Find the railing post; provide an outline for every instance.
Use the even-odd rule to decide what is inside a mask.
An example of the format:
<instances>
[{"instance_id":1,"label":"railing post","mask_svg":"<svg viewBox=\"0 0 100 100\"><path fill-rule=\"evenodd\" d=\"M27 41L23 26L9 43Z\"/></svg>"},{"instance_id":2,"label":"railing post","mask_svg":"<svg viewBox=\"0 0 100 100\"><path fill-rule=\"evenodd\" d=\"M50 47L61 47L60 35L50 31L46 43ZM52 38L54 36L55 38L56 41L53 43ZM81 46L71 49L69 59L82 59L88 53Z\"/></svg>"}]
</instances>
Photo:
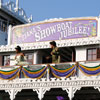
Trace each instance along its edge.
<instances>
[{"instance_id":1,"label":"railing post","mask_svg":"<svg viewBox=\"0 0 100 100\"><path fill-rule=\"evenodd\" d=\"M19 92L23 89L14 90L16 89L8 89L10 90L5 90L5 92L8 92L10 97L10 100L14 100L18 92Z\"/></svg>"},{"instance_id":2,"label":"railing post","mask_svg":"<svg viewBox=\"0 0 100 100\"><path fill-rule=\"evenodd\" d=\"M10 96L10 100L14 100L15 98L14 90L15 91L14 89L10 90L5 90L5 92L8 92Z\"/></svg>"},{"instance_id":3,"label":"railing post","mask_svg":"<svg viewBox=\"0 0 100 100\"><path fill-rule=\"evenodd\" d=\"M14 100L15 96L14 94L14 90L11 90L11 92L10 99L13 100Z\"/></svg>"},{"instance_id":4,"label":"railing post","mask_svg":"<svg viewBox=\"0 0 100 100\"><path fill-rule=\"evenodd\" d=\"M76 74L74 75L78 77L78 73L79 69L78 70L79 64L79 62L76 62L75 67L76 65L76 70L75 68Z\"/></svg>"},{"instance_id":5,"label":"railing post","mask_svg":"<svg viewBox=\"0 0 100 100\"><path fill-rule=\"evenodd\" d=\"M16 0L16 11L20 10L19 9L19 0Z\"/></svg>"},{"instance_id":6,"label":"railing post","mask_svg":"<svg viewBox=\"0 0 100 100\"><path fill-rule=\"evenodd\" d=\"M22 67L24 66L20 66L20 67L19 71L20 69L19 74L19 78L22 78Z\"/></svg>"},{"instance_id":7,"label":"railing post","mask_svg":"<svg viewBox=\"0 0 100 100\"><path fill-rule=\"evenodd\" d=\"M49 81L50 75L50 65L47 65L47 81Z\"/></svg>"}]
</instances>

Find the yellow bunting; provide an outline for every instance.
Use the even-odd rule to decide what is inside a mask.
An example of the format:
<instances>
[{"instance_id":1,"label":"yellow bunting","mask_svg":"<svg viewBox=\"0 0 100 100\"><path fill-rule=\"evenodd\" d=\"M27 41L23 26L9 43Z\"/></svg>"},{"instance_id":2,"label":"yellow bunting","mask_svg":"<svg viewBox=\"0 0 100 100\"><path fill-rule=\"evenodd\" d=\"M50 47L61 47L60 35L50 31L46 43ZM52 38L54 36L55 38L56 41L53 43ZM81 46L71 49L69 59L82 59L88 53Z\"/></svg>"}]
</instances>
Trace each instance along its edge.
<instances>
[{"instance_id":1,"label":"yellow bunting","mask_svg":"<svg viewBox=\"0 0 100 100\"><path fill-rule=\"evenodd\" d=\"M12 78L8 79L4 79L0 77L0 79L5 80L12 80L16 78L19 74L19 70L17 73L18 74L15 74Z\"/></svg>"},{"instance_id":2,"label":"yellow bunting","mask_svg":"<svg viewBox=\"0 0 100 100\"><path fill-rule=\"evenodd\" d=\"M0 71L1 74L8 75L15 73L19 68L17 68L17 69L10 72L8 72Z\"/></svg>"},{"instance_id":3,"label":"yellow bunting","mask_svg":"<svg viewBox=\"0 0 100 100\"><path fill-rule=\"evenodd\" d=\"M54 66L49 66L52 68L57 71L62 73L66 72L70 70L74 67L76 66L74 65L73 65L69 68L64 70L60 70L53 67Z\"/></svg>"},{"instance_id":4,"label":"yellow bunting","mask_svg":"<svg viewBox=\"0 0 100 100\"><path fill-rule=\"evenodd\" d=\"M72 75L75 71L75 68L71 73L64 77L66 77L67 78ZM52 72L53 75L57 78L61 79L62 78L56 75L56 74Z\"/></svg>"},{"instance_id":5,"label":"yellow bunting","mask_svg":"<svg viewBox=\"0 0 100 100\"><path fill-rule=\"evenodd\" d=\"M100 71L99 73L94 75L90 75L86 73L79 67L79 70L84 74L87 76L95 76L100 75Z\"/></svg>"},{"instance_id":6,"label":"yellow bunting","mask_svg":"<svg viewBox=\"0 0 100 100\"><path fill-rule=\"evenodd\" d=\"M23 69L27 72L31 74L37 74L41 72L45 69L45 67L39 71L33 72L31 72L27 70L23 67Z\"/></svg>"},{"instance_id":7,"label":"yellow bunting","mask_svg":"<svg viewBox=\"0 0 100 100\"><path fill-rule=\"evenodd\" d=\"M79 64L81 67L89 71L95 71L99 69L100 69L100 66L99 66L96 68L91 68L93 67L88 68L83 65Z\"/></svg>"},{"instance_id":8,"label":"yellow bunting","mask_svg":"<svg viewBox=\"0 0 100 100\"><path fill-rule=\"evenodd\" d=\"M38 79L42 78L45 74L47 70L42 74L42 75L36 78L32 78L33 79ZM22 71L24 75L26 78L30 78L30 77L27 76L24 72L25 71Z\"/></svg>"}]
</instances>

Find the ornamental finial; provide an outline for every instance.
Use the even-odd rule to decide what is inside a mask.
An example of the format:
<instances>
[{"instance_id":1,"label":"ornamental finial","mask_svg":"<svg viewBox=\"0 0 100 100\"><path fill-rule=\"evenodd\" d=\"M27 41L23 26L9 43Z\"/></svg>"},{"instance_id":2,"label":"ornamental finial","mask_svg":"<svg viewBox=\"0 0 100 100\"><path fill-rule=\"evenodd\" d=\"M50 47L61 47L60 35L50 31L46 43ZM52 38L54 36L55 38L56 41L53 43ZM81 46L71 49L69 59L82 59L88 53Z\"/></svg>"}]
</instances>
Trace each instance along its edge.
<instances>
[{"instance_id":1,"label":"ornamental finial","mask_svg":"<svg viewBox=\"0 0 100 100\"><path fill-rule=\"evenodd\" d=\"M19 0L16 0L16 8L18 11L19 7Z\"/></svg>"},{"instance_id":2,"label":"ornamental finial","mask_svg":"<svg viewBox=\"0 0 100 100\"><path fill-rule=\"evenodd\" d=\"M3 0L0 0L0 5L2 5L3 4Z\"/></svg>"}]
</instances>

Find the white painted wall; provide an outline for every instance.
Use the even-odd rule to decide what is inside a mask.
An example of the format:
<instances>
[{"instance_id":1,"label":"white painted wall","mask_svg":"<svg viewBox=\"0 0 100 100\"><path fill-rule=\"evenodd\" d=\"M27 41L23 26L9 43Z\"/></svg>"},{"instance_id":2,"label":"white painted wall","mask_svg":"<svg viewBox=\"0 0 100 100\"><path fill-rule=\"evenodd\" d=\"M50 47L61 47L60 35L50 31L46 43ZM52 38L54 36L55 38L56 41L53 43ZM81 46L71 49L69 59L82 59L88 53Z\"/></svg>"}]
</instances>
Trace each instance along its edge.
<instances>
[{"instance_id":1,"label":"white painted wall","mask_svg":"<svg viewBox=\"0 0 100 100\"><path fill-rule=\"evenodd\" d=\"M16 65L16 61L14 60L15 58L15 54L11 55L10 56L10 66Z\"/></svg>"},{"instance_id":2,"label":"white painted wall","mask_svg":"<svg viewBox=\"0 0 100 100\"><path fill-rule=\"evenodd\" d=\"M76 61L86 61L86 49L88 48L84 47L77 47L75 48L76 50Z\"/></svg>"},{"instance_id":3,"label":"white painted wall","mask_svg":"<svg viewBox=\"0 0 100 100\"><path fill-rule=\"evenodd\" d=\"M92 45L88 46L84 46L78 47L75 48L76 52L76 61L86 61L87 59L87 49L92 48L98 48L96 47L100 48L100 45Z\"/></svg>"}]
</instances>

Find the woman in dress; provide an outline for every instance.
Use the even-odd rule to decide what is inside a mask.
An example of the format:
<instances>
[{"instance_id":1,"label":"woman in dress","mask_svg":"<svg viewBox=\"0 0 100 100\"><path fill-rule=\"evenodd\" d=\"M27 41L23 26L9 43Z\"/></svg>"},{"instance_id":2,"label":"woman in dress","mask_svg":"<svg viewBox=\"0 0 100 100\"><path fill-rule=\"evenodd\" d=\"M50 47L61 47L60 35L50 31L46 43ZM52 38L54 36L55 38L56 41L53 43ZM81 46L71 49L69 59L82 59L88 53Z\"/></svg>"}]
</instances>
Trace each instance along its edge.
<instances>
[{"instance_id":1,"label":"woman in dress","mask_svg":"<svg viewBox=\"0 0 100 100\"><path fill-rule=\"evenodd\" d=\"M15 58L16 62L16 65L30 65L28 64L30 63L26 62L24 54L21 52L21 48L22 47L18 46L14 49L16 50L16 54Z\"/></svg>"}]
</instances>

